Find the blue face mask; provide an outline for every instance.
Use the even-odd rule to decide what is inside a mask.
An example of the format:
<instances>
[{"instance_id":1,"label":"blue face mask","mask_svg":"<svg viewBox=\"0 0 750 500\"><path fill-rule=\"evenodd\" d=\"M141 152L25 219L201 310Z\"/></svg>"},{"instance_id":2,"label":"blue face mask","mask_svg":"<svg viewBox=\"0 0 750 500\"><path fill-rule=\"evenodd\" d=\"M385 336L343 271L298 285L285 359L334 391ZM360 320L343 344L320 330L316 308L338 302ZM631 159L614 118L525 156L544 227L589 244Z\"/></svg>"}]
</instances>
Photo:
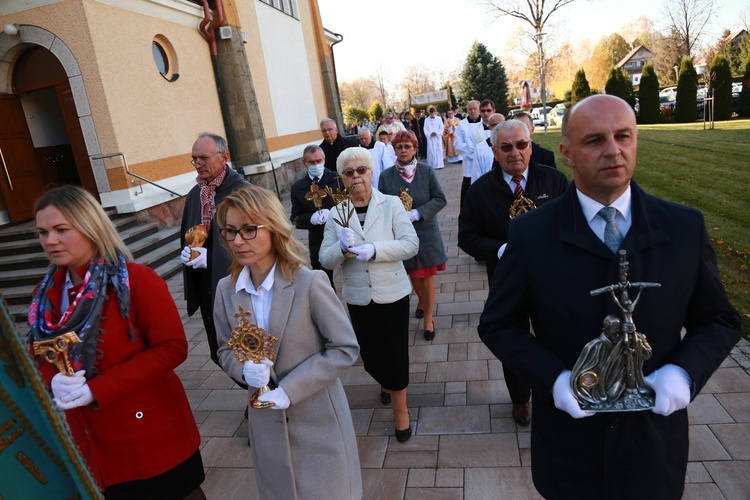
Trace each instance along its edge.
<instances>
[{"instance_id":1,"label":"blue face mask","mask_svg":"<svg viewBox=\"0 0 750 500\"><path fill-rule=\"evenodd\" d=\"M324 170L325 166L324 162L322 162L314 165L310 165L307 167L308 171L308 175L312 178L318 177L318 178L322 177Z\"/></svg>"}]
</instances>

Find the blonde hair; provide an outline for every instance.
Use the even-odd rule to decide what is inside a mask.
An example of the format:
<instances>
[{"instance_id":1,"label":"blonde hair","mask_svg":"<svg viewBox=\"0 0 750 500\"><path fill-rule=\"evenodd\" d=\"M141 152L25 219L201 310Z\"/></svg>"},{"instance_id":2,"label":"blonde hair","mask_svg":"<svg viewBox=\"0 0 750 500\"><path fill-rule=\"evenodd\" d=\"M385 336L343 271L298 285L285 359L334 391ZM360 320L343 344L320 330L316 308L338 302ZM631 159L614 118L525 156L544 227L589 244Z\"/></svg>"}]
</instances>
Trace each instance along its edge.
<instances>
[{"instance_id":1,"label":"blonde hair","mask_svg":"<svg viewBox=\"0 0 750 500\"><path fill-rule=\"evenodd\" d=\"M97 249L98 256L103 256L108 264L117 264L119 255L131 262L134 258L100 204L91 194L79 186L65 185L48 191L37 200L34 207L34 214L50 206L58 209L71 225L93 242Z\"/></svg>"},{"instance_id":2,"label":"blonde hair","mask_svg":"<svg viewBox=\"0 0 750 500\"><path fill-rule=\"evenodd\" d=\"M217 229L226 227L226 217L229 209L234 208L246 216L256 224L262 225L271 232L272 245L277 257L277 263L285 277L292 281L300 265L307 263L304 245L293 237L293 228L288 219L281 203L272 191L255 185L242 188L225 197L217 207L216 220L219 227ZM230 249L229 253L232 257L230 268L231 279L234 284L243 268L234 257ZM220 238L225 248L229 249L228 241Z\"/></svg>"}]
</instances>

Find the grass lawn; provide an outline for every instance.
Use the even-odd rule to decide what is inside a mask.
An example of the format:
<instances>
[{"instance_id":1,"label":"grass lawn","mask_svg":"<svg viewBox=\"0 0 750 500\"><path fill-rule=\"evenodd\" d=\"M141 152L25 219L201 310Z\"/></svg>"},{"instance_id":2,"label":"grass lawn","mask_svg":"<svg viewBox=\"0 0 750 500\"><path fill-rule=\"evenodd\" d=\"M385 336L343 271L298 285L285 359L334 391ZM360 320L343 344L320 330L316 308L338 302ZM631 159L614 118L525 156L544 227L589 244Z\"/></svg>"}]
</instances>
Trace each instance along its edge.
<instances>
[{"instance_id":1,"label":"grass lawn","mask_svg":"<svg viewBox=\"0 0 750 500\"><path fill-rule=\"evenodd\" d=\"M743 335L750 341L750 209L750 120L744 119L725 122L716 122L714 130L703 130L703 123L685 124L640 125L638 159L634 179L650 194L698 209L704 214L708 231L716 252L722 280L732 303L741 315ZM557 166L571 179L573 173L559 152L560 127L552 128L546 137L538 126L533 140L556 153Z\"/></svg>"}]
</instances>

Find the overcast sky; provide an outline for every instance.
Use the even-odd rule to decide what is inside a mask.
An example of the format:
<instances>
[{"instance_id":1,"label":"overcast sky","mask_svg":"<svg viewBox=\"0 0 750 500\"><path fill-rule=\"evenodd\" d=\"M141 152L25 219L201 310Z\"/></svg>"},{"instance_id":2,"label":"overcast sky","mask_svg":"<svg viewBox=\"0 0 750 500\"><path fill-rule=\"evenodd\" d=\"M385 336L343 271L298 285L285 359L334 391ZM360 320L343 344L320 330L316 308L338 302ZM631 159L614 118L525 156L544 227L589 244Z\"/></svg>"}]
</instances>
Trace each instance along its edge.
<instances>
[{"instance_id":1,"label":"overcast sky","mask_svg":"<svg viewBox=\"0 0 750 500\"><path fill-rule=\"evenodd\" d=\"M472 44L476 41L484 43L502 61L507 39L524 22L505 17L495 20L481 0L318 0L324 27L343 36L345 40L334 47L338 81L342 82L372 75L379 64L393 84L399 82L406 66L420 64L433 71L441 68L445 71L461 67ZM655 21L657 30L664 27L661 5L665 0L579 0L562 8L554 14L552 20L557 26L555 36L560 40L575 41L586 37L596 44L602 36L616 32L625 25L645 16ZM724 29L736 30L742 26L739 15L744 9L750 18L750 0L717 0L719 16L712 30L717 35Z\"/></svg>"}]
</instances>

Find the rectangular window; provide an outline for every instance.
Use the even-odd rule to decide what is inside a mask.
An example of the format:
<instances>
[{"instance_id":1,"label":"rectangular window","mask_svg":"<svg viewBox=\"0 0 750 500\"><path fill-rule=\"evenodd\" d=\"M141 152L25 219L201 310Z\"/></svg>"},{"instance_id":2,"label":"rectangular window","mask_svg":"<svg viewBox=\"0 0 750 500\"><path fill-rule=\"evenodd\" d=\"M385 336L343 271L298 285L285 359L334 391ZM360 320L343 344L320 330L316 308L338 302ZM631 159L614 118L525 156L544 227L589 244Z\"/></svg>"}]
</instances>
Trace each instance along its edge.
<instances>
[{"instance_id":1,"label":"rectangular window","mask_svg":"<svg viewBox=\"0 0 750 500\"><path fill-rule=\"evenodd\" d=\"M261 2L266 4L276 9L281 11L290 16L296 19L299 19L299 12L297 4L297 0L260 0Z\"/></svg>"}]
</instances>

